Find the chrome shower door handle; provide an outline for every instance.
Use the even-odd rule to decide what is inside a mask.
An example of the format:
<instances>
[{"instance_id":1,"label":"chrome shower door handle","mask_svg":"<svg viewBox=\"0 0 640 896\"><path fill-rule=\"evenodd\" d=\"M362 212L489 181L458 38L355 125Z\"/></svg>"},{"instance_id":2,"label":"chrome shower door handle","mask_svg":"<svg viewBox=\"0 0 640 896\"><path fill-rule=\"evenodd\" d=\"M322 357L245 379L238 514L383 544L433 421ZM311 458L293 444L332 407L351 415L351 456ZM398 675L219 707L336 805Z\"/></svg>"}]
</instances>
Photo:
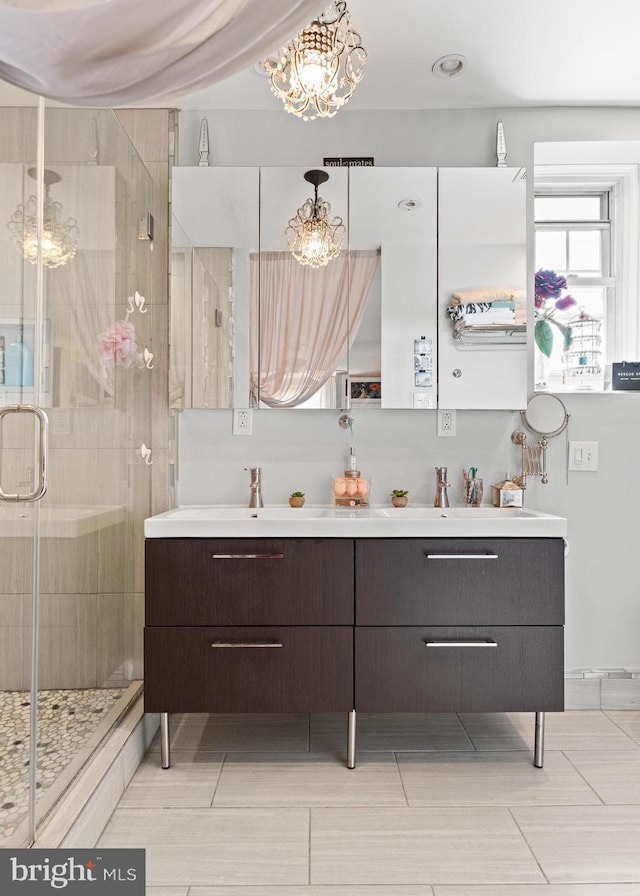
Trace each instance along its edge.
<instances>
[{"instance_id":1,"label":"chrome shower door handle","mask_svg":"<svg viewBox=\"0 0 640 896\"><path fill-rule=\"evenodd\" d=\"M38 443L38 461L37 465L38 475L37 482L33 491L26 494L17 494L6 493L0 484L0 500L16 503L31 503L40 500L47 491L48 483L48 418L45 412L38 407L31 405L8 405L0 409L0 432L6 415L17 413L26 413L34 415L38 421L39 438Z\"/></svg>"}]
</instances>

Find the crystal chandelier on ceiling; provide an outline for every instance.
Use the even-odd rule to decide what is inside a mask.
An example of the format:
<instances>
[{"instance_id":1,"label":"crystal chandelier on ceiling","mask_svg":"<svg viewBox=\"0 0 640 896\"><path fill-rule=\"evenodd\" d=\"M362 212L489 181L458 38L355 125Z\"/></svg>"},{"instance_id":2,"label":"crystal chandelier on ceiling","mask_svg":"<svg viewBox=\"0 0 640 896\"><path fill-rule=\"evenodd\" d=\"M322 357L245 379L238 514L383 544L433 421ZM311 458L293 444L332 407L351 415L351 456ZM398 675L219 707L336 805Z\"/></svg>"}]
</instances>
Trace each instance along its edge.
<instances>
[{"instance_id":1,"label":"crystal chandelier on ceiling","mask_svg":"<svg viewBox=\"0 0 640 896\"><path fill-rule=\"evenodd\" d=\"M329 175L321 170L310 170L305 173L304 177L306 181L314 185L314 197L306 200L294 217L289 220L285 233L287 243L292 254L300 264L316 268L324 266L332 259L339 255L345 231L345 227L341 218L337 216L331 222L329 218L331 205L318 196L318 186L328 180Z\"/></svg>"},{"instance_id":2,"label":"crystal chandelier on ceiling","mask_svg":"<svg viewBox=\"0 0 640 896\"><path fill-rule=\"evenodd\" d=\"M50 198L50 186L60 181L62 176L53 171L45 169L43 179L45 190L43 209L42 240L42 262L46 267L55 268L61 266L73 259L76 253L79 233L76 220L72 218L62 221L62 205ZM7 225L11 240L26 260L35 265L38 260L37 207L37 197L32 194L24 204L19 204ZM28 168L28 175L35 179L37 175L35 168Z\"/></svg>"},{"instance_id":3,"label":"crystal chandelier on ceiling","mask_svg":"<svg viewBox=\"0 0 640 896\"><path fill-rule=\"evenodd\" d=\"M335 1L316 19L279 52L277 58L263 59L263 66L269 77L272 92L283 101L286 110L306 120L332 117L350 98L356 86L362 79L367 53L362 44L360 35L351 28L350 16L346 2Z\"/></svg>"}]
</instances>

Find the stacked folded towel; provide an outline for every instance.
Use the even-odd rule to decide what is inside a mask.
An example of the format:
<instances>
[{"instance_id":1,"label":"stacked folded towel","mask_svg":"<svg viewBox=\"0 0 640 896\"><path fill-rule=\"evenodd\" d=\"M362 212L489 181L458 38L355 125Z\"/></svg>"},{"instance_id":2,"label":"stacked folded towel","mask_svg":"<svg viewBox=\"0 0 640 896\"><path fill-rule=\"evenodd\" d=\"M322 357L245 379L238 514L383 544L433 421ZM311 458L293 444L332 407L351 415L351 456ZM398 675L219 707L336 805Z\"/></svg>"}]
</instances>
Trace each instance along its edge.
<instances>
[{"instance_id":1,"label":"stacked folded towel","mask_svg":"<svg viewBox=\"0 0 640 896\"><path fill-rule=\"evenodd\" d=\"M521 291L497 287L485 287L487 288L468 290L459 290L452 293L451 305L475 303L491 303L502 300L511 301Z\"/></svg>"},{"instance_id":2,"label":"stacked folded towel","mask_svg":"<svg viewBox=\"0 0 640 896\"><path fill-rule=\"evenodd\" d=\"M452 293L451 302L447 310L452 321L470 326L476 326L518 324L526 324L526 300L524 291L495 287L488 287L483 289L463 290Z\"/></svg>"}]
</instances>

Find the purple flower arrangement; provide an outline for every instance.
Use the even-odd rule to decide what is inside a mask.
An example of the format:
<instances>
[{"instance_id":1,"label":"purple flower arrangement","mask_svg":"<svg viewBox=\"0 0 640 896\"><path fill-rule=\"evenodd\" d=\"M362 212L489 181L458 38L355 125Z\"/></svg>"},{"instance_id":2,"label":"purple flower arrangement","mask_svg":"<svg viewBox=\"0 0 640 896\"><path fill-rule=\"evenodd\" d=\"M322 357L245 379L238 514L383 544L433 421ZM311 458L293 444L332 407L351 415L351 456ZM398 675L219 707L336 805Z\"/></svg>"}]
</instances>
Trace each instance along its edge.
<instances>
[{"instance_id":1,"label":"purple flower arrangement","mask_svg":"<svg viewBox=\"0 0 640 896\"><path fill-rule=\"evenodd\" d=\"M558 321L555 317L556 312L564 312L576 304L576 300L570 295L561 295L567 287L566 278L552 270L540 269L535 274L535 319L534 335L536 344L539 349L546 357L550 357L553 345L554 335L553 325L562 336L564 350L568 349L572 340L569 328Z\"/></svg>"}]
</instances>

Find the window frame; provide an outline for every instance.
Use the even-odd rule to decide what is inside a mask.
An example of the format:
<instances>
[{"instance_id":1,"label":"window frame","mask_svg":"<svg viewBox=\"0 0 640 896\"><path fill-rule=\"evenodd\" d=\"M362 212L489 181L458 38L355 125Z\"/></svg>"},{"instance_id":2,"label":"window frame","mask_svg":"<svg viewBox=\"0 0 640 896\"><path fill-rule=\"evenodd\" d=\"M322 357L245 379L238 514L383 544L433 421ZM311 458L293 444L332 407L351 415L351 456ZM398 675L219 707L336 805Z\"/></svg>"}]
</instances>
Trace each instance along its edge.
<instances>
[{"instance_id":1,"label":"window frame","mask_svg":"<svg viewBox=\"0 0 640 896\"><path fill-rule=\"evenodd\" d=\"M573 286L597 285L607 287L605 367L604 389L610 389L612 361L633 360L640 356L640 284L637 246L639 229L639 185L638 166L633 164L606 164L535 165L534 195L609 194L609 227L610 239L609 276L594 278L583 276L568 276L567 281L568 290ZM566 230L569 223L573 229L593 229L595 222L540 222L534 220L534 229L551 229L552 224L561 224L560 229Z\"/></svg>"}]
</instances>

